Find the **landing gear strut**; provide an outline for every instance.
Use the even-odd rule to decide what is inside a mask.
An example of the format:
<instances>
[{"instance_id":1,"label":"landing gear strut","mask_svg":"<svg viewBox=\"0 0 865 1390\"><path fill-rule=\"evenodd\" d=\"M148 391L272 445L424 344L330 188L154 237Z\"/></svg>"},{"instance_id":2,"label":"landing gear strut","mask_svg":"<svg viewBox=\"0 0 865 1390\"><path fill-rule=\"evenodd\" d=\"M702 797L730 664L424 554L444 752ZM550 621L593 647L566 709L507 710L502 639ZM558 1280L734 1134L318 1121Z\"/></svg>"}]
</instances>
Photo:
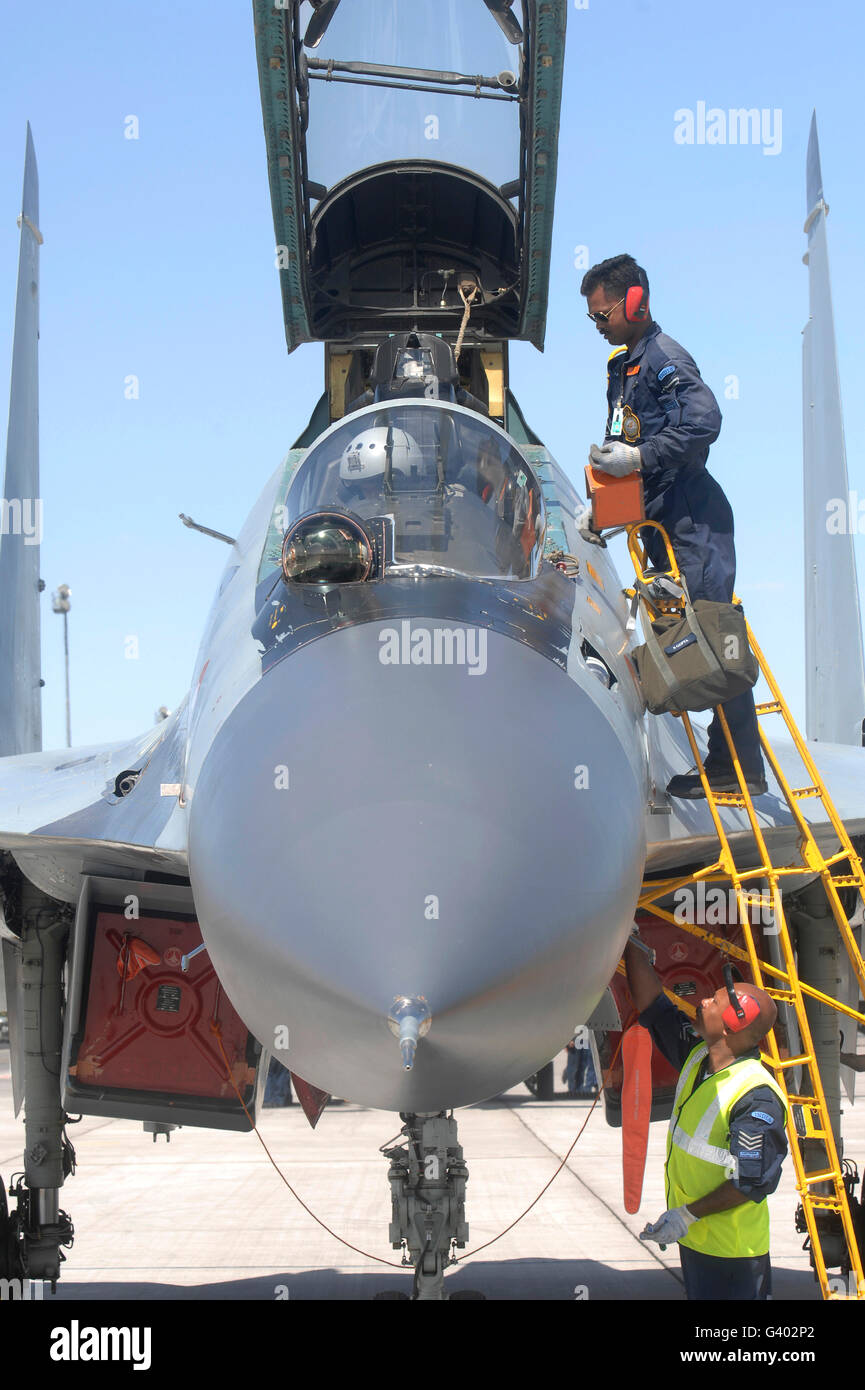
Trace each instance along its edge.
<instances>
[{"instance_id":1,"label":"landing gear strut","mask_svg":"<svg viewBox=\"0 0 865 1390\"><path fill-rule=\"evenodd\" d=\"M23 1286L25 1282L50 1282L53 1293L64 1260L63 1247L69 1248L74 1242L74 1228L68 1216L56 1203L56 1191L28 1188L23 1175L19 1174L9 1192L16 1202L16 1209L9 1214L6 1189L0 1191L0 1278L18 1281Z\"/></svg>"},{"instance_id":2,"label":"landing gear strut","mask_svg":"<svg viewBox=\"0 0 865 1390\"><path fill-rule=\"evenodd\" d=\"M21 1021L19 1043L23 1056L25 1125L24 1173L14 1180L9 1194L15 1199L16 1209L9 1213L4 1196L0 1213L0 1267L10 1271L5 1277L47 1281L54 1291L64 1254L75 1238L72 1223L59 1206L60 1189L74 1166L74 1149L63 1134L67 1118L61 1103L61 1055L63 1012L63 970L72 909L49 898L24 879L21 889L22 928L18 972L18 1016Z\"/></svg>"},{"instance_id":3,"label":"landing gear strut","mask_svg":"<svg viewBox=\"0 0 865 1390\"><path fill-rule=\"evenodd\" d=\"M414 1300L441 1301L449 1297L444 1291L444 1270L455 1261L452 1248L464 1248L468 1237L468 1226L465 1220L465 1194L468 1172L458 1140L456 1119L443 1113L432 1115L401 1114L406 1142L383 1151L390 1162L388 1177L392 1192L393 1218L388 1232L393 1248L403 1250L404 1263L414 1265Z\"/></svg>"}]
</instances>

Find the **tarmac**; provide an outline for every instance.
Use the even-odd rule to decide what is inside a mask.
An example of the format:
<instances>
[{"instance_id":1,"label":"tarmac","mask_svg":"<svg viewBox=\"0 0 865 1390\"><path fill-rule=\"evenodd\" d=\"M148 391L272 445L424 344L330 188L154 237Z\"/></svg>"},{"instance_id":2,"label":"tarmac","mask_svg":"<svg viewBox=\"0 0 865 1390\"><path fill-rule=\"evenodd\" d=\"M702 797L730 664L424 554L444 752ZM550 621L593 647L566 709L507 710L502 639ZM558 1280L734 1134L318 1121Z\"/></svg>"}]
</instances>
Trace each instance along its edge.
<instances>
[{"instance_id":1,"label":"tarmac","mask_svg":"<svg viewBox=\"0 0 865 1390\"><path fill-rule=\"evenodd\" d=\"M298 1105L262 1111L259 1130L279 1168L317 1218L365 1254L348 1249L313 1220L280 1179L257 1136L185 1127L154 1143L138 1122L86 1117L68 1130L77 1154L77 1171L62 1190L61 1205L73 1219L76 1235L56 1291L58 1300L369 1300L387 1290L410 1292L411 1273L377 1261L401 1261L387 1240L391 1212L386 1159L379 1153L399 1132L398 1116L332 1101L313 1132ZM496 1100L456 1112L469 1175L466 1204L471 1239L447 1279L447 1291L476 1290L492 1300L684 1301L676 1246L663 1251L639 1241L639 1231L664 1211L663 1164L666 1124L651 1126L642 1204L637 1215L625 1213L622 1192L621 1131L606 1125L602 1102L562 1097L539 1103L521 1085ZM821 1301L794 1219L798 1199L789 1156L778 1189L769 1199L775 1300ZM5 1184L22 1165L23 1121L12 1116L8 1046L0 1046L0 1168ZM865 1165L865 1073L856 1076L858 1105L845 1104L843 1122L846 1155ZM585 1121L584 1131L561 1173L528 1214L497 1240L541 1192ZM564 1065L564 1053L556 1062L557 1085Z\"/></svg>"}]
</instances>

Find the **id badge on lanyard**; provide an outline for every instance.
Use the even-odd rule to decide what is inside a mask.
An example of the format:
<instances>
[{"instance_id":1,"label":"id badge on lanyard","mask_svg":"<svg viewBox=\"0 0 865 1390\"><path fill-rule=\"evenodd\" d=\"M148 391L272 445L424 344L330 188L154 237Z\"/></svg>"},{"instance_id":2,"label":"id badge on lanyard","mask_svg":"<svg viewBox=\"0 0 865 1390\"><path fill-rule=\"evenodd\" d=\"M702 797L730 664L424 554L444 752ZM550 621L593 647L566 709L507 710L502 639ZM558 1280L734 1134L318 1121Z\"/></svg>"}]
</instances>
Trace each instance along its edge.
<instances>
[{"instance_id":1,"label":"id badge on lanyard","mask_svg":"<svg viewBox=\"0 0 865 1390\"><path fill-rule=\"evenodd\" d=\"M623 408L621 402L614 410L612 415L609 433L614 437L620 436L623 428L624 414Z\"/></svg>"}]
</instances>

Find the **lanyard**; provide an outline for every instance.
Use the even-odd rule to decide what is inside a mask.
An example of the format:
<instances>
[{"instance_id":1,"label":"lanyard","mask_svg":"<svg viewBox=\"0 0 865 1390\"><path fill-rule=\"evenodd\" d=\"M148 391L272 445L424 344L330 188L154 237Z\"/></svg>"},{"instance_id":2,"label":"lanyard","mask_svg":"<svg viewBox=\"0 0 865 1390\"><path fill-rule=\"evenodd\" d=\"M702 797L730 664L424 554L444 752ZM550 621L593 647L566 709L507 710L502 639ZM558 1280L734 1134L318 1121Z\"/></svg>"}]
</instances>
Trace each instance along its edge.
<instances>
[{"instance_id":1,"label":"lanyard","mask_svg":"<svg viewBox=\"0 0 865 1390\"><path fill-rule=\"evenodd\" d=\"M611 437L617 437L621 435L623 427L624 416L625 367L629 356L625 354L618 359L621 364L620 389L618 402L612 412L609 433Z\"/></svg>"}]
</instances>

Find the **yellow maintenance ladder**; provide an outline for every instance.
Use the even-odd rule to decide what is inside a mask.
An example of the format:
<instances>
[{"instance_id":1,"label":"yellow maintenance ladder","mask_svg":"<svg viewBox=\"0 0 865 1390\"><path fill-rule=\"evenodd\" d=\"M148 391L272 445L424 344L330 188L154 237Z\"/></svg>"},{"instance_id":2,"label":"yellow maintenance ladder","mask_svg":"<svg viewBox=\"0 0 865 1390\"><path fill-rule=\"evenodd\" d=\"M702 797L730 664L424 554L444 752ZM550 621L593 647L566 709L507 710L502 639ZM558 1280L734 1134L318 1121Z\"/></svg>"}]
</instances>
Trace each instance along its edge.
<instances>
[{"instance_id":1,"label":"yellow maintenance ladder","mask_svg":"<svg viewBox=\"0 0 865 1390\"><path fill-rule=\"evenodd\" d=\"M762 1055L788 1099L788 1137L816 1272L824 1299L865 1299L865 1275L832 1126L817 1064L804 999L807 995L864 1024L864 1014L800 981L784 910L780 885L797 877L821 877L831 909L861 991L865 997L865 964L838 890L855 888L865 903L865 872L762 653L748 625L748 639L773 698L756 705L762 751L789 806L798 831L800 864L773 865L721 706L715 708L727 742L740 790L739 794L718 794L708 783L688 713L681 715L720 845L718 860L697 873L645 883L638 905L718 947L719 951L749 963L754 983L795 1011L802 1052L782 1057L773 1031L767 1036L769 1055ZM657 904L682 886L700 881L731 882L735 889L739 920L747 946L747 951L702 927L682 922ZM681 577L666 531L655 522L644 522L627 527L629 550L638 580L649 585L659 574L681 585ZM751 920L748 885L765 879L770 884L775 924L784 964L781 970L757 954ZM821 1245L821 1215L835 1213L843 1231L851 1274L850 1292L842 1293L828 1274ZM769 714L781 715L807 773L806 785L791 787L770 745L762 721ZM758 867L739 871L718 811L722 805L744 809L761 862ZM798 803L818 798L841 848L825 858ZM647 569L648 553L640 534L649 527L659 531L665 544L670 568L665 572ZM675 594L654 594L639 593L650 618L683 611ZM820 1141L828 1163L818 1171L807 1171L802 1145L808 1140ZM802 1067L801 1092L789 1091L787 1074ZM802 1134L795 1124L794 1106L802 1119Z\"/></svg>"}]
</instances>

